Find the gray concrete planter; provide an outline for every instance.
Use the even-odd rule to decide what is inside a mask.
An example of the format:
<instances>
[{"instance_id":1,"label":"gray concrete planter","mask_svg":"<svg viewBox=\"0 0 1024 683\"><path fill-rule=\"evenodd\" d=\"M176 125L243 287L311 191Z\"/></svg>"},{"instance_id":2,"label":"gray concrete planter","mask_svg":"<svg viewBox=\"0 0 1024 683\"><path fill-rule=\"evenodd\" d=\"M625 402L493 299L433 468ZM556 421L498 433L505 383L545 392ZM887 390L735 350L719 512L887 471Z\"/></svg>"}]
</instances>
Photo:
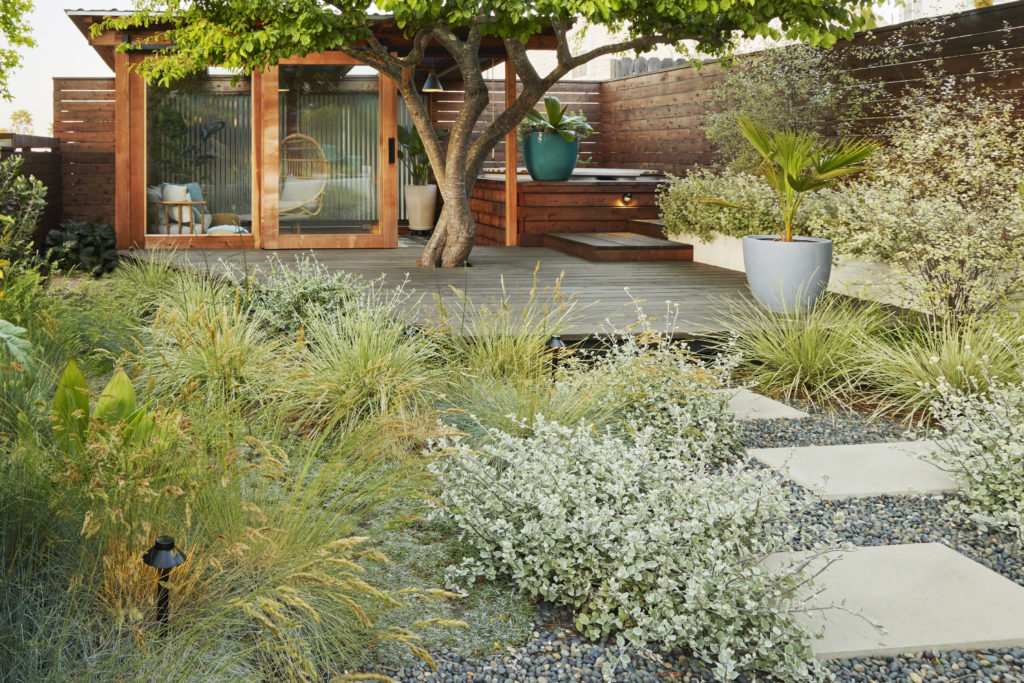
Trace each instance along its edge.
<instances>
[{"instance_id":1,"label":"gray concrete planter","mask_svg":"<svg viewBox=\"0 0 1024 683\"><path fill-rule=\"evenodd\" d=\"M827 288L831 271L833 246L831 240L808 237L795 237L793 242L783 242L775 235L752 235L743 237L743 256L747 280L753 294L762 305L769 310L779 312L807 309L813 306Z\"/></svg>"}]
</instances>

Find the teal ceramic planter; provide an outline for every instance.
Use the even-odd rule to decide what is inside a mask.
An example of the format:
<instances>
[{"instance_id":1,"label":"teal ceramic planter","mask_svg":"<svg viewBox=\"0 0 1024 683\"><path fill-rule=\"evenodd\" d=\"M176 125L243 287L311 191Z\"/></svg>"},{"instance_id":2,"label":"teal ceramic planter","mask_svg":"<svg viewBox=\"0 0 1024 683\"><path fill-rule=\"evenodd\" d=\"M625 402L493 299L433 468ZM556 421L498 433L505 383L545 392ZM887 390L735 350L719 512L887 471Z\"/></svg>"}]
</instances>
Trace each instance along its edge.
<instances>
[{"instance_id":1,"label":"teal ceramic planter","mask_svg":"<svg viewBox=\"0 0 1024 683\"><path fill-rule=\"evenodd\" d=\"M534 132L524 138L523 153L526 166L531 178L538 181L564 181L569 179L576 164L579 146L579 141L576 137L572 142L568 142L560 135L556 133L544 133Z\"/></svg>"}]
</instances>

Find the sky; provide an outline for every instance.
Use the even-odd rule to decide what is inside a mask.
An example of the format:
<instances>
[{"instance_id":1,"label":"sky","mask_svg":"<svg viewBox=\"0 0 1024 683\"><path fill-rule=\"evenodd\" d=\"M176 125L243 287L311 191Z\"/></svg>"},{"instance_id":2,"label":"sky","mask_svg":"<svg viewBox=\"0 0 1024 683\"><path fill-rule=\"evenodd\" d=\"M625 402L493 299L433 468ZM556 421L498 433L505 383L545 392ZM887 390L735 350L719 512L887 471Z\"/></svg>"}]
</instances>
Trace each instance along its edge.
<instances>
[{"instance_id":1,"label":"sky","mask_svg":"<svg viewBox=\"0 0 1024 683\"><path fill-rule=\"evenodd\" d=\"M27 19L38 46L28 50L23 50L24 60L22 68L16 71L11 81L12 101L0 100L0 128L9 127L11 112L26 108L32 115L34 132L38 135L47 135L52 118L52 77L111 77L112 73L65 14L65 10L82 8L83 4L61 0L35 0L35 9ZM85 4L86 9L97 7L131 9L128 3L108 0L94 4Z\"/></svg>"}]
</instances>

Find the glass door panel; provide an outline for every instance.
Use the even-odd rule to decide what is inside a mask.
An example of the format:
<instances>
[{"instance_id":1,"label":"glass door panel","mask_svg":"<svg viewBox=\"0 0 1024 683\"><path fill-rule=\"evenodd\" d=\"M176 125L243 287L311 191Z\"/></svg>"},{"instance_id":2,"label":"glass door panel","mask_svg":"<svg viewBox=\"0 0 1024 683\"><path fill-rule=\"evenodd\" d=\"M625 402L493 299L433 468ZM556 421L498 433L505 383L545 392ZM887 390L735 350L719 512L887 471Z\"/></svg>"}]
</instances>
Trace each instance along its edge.
<instances>
[{"instance_id":1,"label":"glass door panel","mask_svg":"<svg viewBox=\"0 0 1024 683\"><path fill-rule=\"evenodd\" d=\"M278 235L283 239L292 236L368 235L380 232L379 152L380 124L379 77L351 65L298 64L281 66L278 73L279 181L278 210Z\"/></svg>"}]
</instances>

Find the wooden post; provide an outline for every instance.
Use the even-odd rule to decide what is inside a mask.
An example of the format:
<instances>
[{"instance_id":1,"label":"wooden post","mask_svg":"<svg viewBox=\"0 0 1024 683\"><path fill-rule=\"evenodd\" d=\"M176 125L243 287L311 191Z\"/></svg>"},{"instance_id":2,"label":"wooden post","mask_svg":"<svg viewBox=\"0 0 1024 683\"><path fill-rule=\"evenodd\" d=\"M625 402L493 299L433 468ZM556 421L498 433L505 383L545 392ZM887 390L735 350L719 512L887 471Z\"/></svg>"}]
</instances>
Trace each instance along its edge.
<instances>
[{"instance_id":1,"label":"wooden post","mask_svg":"<svg viewBox=\"0 0 1024 683\"><path fill-rule=\"evenodd\" d=\"M147 227L146 171L147 167L146 159L147 149L146 134L146 82L136 70L131 70L128 74L130 129L129 133L130 147L130 166L129 199L130 242L132 247L145 248ZM129 64L137 64L142 61L143 55L130 55Z\"/></svg>"},{"instance_id":2,"label":"wooden post","mask_svg":"<svg viewBox=\"0 0 1024 683\"><path fill-rule=\"evenodd\" d=\"M115 150L115 219L114 223L117 249L126 249L132 246L131 223L131 158L130 121L131 115L129 91L129 55L123 52L115 52L115 122L114 126Z\"/></svg>"},{"instance_id":3,"label":"wooden post","mask_svg":"<svg viewBox=\"0 0 1024 683\"><path fill-rule=\"evenodd\" d=\"M517 160L518 154L516 129L514 128L505 136L505 246L519 246L517 201L518 200ZM505 105L506 109L514 102L517 96L517 88L515 67L510 60L506 59L505 64Z\"/></svg>"},{"instance_id":4,"label":"wooden post","mask_svg":"<svg viewBox=\"0 0 1024 683\"><path fill-rule=\"evenodd\" d=\"M258 161L262 175L260 186L259 227L263 249L278 249L279 238L278 225L279 174L279 122L278 99L278 66L265 68L260 77L259 96L261 100L258 125L262 139Z\"/></svg>"},{"instance_id":5,"label":"wooden post","mask_svg":"<svg viewBox=\"0 0 1024 683\"><path fill-rule=\"evenodd\" d=\"M393 248L398 246L398 223L399 209L397 143L397 119L398 115L397 92L397 84L381 72L378 77L379 87L379 114L378 165L379 201L378 227L383 237L383 248Z\"/></svg>"}]
</instances>

